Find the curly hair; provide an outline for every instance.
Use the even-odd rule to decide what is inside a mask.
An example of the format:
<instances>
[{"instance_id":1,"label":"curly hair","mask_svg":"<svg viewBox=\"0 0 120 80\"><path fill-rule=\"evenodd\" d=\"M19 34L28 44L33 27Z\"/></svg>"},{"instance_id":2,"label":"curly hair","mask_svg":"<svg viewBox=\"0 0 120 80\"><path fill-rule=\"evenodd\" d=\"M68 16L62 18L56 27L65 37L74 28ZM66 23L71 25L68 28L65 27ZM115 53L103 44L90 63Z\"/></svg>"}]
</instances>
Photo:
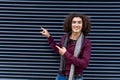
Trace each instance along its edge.
<instances>
[{"instance_id":1,"label":"curly hair","mask_svg":"<svg viewBox=\"0 0 120 80\"><path fill-rule=\"evenodd\" d=\"M80 17L81 18L83 22L83 26L82 31L85 36L87 36L90 31L91 26L89 18L85 15L81 14L73 13L69 15L68 15L65 20L64 23L64 31L70 34L71 34L72 30L72 25L71 27L72 23L72 19L75 17Z\"/></svg>"}]
</instances>

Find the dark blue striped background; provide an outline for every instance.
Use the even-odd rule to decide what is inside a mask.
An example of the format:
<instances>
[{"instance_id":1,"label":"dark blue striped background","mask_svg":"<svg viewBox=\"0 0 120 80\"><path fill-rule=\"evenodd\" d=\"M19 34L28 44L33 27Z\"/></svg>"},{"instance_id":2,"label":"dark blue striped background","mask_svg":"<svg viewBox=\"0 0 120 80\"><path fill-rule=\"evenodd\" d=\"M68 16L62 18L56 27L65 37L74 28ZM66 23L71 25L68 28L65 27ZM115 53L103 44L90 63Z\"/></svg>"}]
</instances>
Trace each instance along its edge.
<instances>
[{"instance_id":1,"label":"dark blue striped background","mask_svg":"<svg viewBox=\"0 0 120 80\"><path fill-rule=\"evenodd\" d=\"M78 12L84 14L86 14L91 20L92 25L91 27L91 31L88 37L91 40L92 44L92 49L91 60L88 69L84 71L84 79L87 80L119 80L120 78L120 2L111 2L79 1L56 1L44 0L46 1L32 0L0 0L0 78L5 78L19 80L25 80L23 79L32 80L54 80L58 70L59 64L59 56L55 54L54 53L53 51L48 45L47 39L40 34L39 32L42 25L49 30L49 31L54 38L56 42L59 42L62 35L63 33L64 35L63 28L63 22L65 18L69 13L74 12Z\"/></svg>"}]
</instances>

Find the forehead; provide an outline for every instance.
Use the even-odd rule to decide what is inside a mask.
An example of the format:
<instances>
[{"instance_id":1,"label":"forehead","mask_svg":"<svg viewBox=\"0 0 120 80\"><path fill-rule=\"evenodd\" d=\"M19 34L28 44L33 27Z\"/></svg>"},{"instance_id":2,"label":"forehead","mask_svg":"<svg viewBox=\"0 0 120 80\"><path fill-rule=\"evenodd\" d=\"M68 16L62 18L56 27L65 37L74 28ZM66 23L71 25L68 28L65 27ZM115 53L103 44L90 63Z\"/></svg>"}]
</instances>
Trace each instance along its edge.
<instances>
[{"instance_id":1,"label":"forehead","mask_svg":"<svg viewBox=\"0 0 120 80\"><path fill-rule=\"evenodd\" d=\"M82 18L78 17L73 17L72 21L82 21Z\"/></svg>"}]
</instances>

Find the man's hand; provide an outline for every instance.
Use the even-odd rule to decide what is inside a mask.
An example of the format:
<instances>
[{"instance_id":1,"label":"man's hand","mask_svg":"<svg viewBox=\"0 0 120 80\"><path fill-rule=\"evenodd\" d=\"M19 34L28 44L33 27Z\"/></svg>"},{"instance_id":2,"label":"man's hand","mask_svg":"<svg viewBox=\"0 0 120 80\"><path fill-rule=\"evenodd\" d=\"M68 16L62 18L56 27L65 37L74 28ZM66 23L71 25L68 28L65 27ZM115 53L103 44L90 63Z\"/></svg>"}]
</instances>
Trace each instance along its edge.
<instances>
[{"instance_id":1,"label":"man's hand","mask_svg":"<svg viewBox=\"0 0 120 80\"><path fill-rule=\"evenodd\" d=\"M41 27L42 31L40 33L44 36L48 38L49 36L50 38L50 35L47 29Z\"/></svg>"},{"instance_id":2,"label":"man's hand","mask_svg":"<svg viewBox=\"0 0 120 80\"><path fill-rule=\"evenodd\" d=\"M58 48L60 55L64 55L66 51L67 51L65 47L60 48L60 47L56 45L57 49Z\"/></svg>"}]
</instances>

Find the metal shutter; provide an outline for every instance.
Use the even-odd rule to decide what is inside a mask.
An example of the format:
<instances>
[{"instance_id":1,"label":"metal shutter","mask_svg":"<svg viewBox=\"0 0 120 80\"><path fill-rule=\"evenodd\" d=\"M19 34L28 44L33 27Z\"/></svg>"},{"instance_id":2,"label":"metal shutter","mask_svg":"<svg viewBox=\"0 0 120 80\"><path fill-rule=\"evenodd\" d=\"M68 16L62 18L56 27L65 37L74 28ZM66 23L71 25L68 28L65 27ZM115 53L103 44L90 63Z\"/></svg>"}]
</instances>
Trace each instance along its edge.
<instances>
[{"instance_id":1,"label":"metal shutter","mask_svg":"<svg viewBox=\"0 0 120 80\"><path fill-rule=\"evenodd\" d=\"M120 80L120 2L102 2L99 0L99 2L91 1L53 1L47 0L43 1L39 0L0 0L0 76L0 80L4 79L27 80L54 80L57 74L58 69L59 65L59 56L55 54L51 48L48 45L47 39L39 34L40 28L43 24L49 31L54 38L57 43L59 42L61 37L64 32L63 31L63 22L65 18L69 13L74 12L80 12L80 13L88 15L90 17L92 25L91 27L91 31L88 37L91 40L92 44L92 51L90 63L88 68L84 72L84 79L87 80Z\"/></svg>"}]
</instances>

